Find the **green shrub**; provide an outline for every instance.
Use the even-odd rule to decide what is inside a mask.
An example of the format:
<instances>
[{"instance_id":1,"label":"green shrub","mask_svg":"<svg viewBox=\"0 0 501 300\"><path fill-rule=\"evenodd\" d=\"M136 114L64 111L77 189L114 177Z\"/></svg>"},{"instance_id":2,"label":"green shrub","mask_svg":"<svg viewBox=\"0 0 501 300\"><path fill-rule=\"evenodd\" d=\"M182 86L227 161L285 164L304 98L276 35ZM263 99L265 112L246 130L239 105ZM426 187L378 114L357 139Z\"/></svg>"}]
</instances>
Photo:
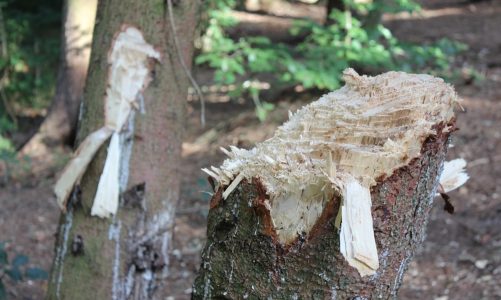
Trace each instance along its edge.
<instances>
[{"instance_id":1,"label":"green shrub","mask_svg":"<svg viewBox=\"0 0 501 300\"><path fill-rule=\"evenodd\" d=\"M265 73L272 74L277 81L293 85L299 84L306 88L313 88L323 90L332 90L341 86L340 75L344 69L350 66L372 73L390 70L403 70L409 72L425 72L448 77L452 74L451 63L457 53L465 49L465 45L445 39L426 45L419 45L402 42L392 35L391 31L379 22L381 14L385 12L393 13L403 11L413 12L420 9L416 3L410 0L374 1L367 4L358 4L345 0L346 11L333 10L329 17L331 22L320 24L310 20L298 20L290 30L292 34L306 36L302 41L295 45L289 45L281 43L272 43L268 38L260 36L252 37L242 37L237 40L231 39L224 31L238 23L230 14L237 2L228 0L213 0L208 13L209 20L206 31L202 38L202 50L195 60L196 64L204 64L215 70L215 82L220 85L231 84L239 84L233 93L234 97L246 94L251 97L256 104L256 112L261 120L266 114L259 100L259 89L252 89L253 85L239 83L238 76L246 77L243 82L255 82L258 74Z\"/></svg>"}]
</instances>

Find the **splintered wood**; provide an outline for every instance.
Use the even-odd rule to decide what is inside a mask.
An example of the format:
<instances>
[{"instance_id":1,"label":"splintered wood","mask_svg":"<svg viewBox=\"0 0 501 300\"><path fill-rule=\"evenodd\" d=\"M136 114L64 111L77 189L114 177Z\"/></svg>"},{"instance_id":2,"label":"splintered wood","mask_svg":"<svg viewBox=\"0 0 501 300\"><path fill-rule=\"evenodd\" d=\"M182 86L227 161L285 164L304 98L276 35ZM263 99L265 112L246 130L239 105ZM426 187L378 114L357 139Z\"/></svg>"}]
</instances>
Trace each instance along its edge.
<instances>
[{"instance_id":1,"label":"splintered wood","mask_svg":"<svg viewBox=\"0 0 501 300\"><path fill-rule=\"evenodd\" d=\"M278 129L273 137L250 150L233 147L224 151L229 157L220 168L202 169L216 179L220 187L225 189L224 198L228 197L242 179L250 180L256 176L263 183L269 196L270 213L279 241L284 244L292 242L301 234L309 233L328 202L332 200L335 194L342 196L340 240L340 249L348 263L357 269L362 276L374 274L378 268L379 263L372 225L370 187L377 185L376 179L391 175L397 169L408 164L414 158L419 157L422 146L426 138L435 133L434 126L440 124L449 124L454 118L454 107L459 100L453 88L441 79L426 75L407 74L400 72L390 72L374 77L360 76L352 69L346 69L343 75L346 85L337 91L328 94L290 115L290 119ZM445 127L445 133L453 129Z\"/></svg>"},{"instance_id":2,"label":"splintered wood","mask_svg":"<svg viewBox=\"0 0 501 300\"><path fill-rule=\"evenodd\" d=\"M465 169L467 162L463 159L455 159L451 161L445 162L444 163L443 171L440 177L440 183L442 190L442 192L446 193L455 189L463 185L469 178L468 174L466 173Z\"/></svg>"},{"instance_id":3,"label":"splintered wood","mask_svg":"<svg viewBox=\"0 0 501 300\"><path fill-rule=\"evenodd\" d=\"M105 123L103 127L91 134L81 143L73 157L63 171L60 178L57 182L54 189L58 204L63 211L65 211L68 198L75 184L79 182L96 152L107 139L112 136L102 174L100 178L91 214L100 217L109 217L117 212L120 188L119 181L121 148L120 143L120 134L133 108L138 106L136 98L148 85L150 81L150 71L149 58L160 59L160 53L145 41L140 30L130 26L124 26L116 36L109 53L108 60L110 66L107 91L103 107L105 114Z\"/></svg>"}]
</instances>

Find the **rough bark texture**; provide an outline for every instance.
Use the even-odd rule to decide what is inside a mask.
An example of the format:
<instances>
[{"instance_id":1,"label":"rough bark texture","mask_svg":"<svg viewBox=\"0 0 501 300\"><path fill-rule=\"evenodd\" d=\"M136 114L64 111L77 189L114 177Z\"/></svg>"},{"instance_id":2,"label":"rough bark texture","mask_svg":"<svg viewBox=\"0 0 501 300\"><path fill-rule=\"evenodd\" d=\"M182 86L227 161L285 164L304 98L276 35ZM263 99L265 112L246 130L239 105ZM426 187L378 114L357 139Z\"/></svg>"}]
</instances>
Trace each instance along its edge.
<instances>
[{"instance_id":1,"label":"rough bark texture","mask_svg":"<svg viewBox=\"0 0 501 300\"><path fill-rule=\"evenodd\" d=\"M67 0L64 4L64 14L60 64L58 74L55 95L46 117L42 123L38 131L23 148L23 153L31 155L44 155L47 147L72 143L77 123L79 109L89 62L91 41L97 4L97 0Z\"/></svg>"},{"instance_id":2,"label":"rough bark texture","mask_svg":"<svg viewBox=\"0 0 501 300\"><path fill-rule=\"evenodd\" d=\"M339 233L334 224L340 204L340 196L335 196L326 207L309 235L300 236L293 244L282 246L277 240L268 210L263 204L268 195L257 178L250 182L244 180L226 200L222 200L222 189L218 190L212 200L208 220L208 240L203 254L200 272L194 284L193 299L382 299L395 298L407 266L416 250L425 238L425 230L435 194L449 139L449 132L443 132L444 124L436 126L437 134L428 137L422 147L420 156L388 176L378 179L378 184L371 189L372 209L375 236L379 255L379 268L375 275L362 278L354 268L350 267L339 251Z\"/></svg>"},{"instance_id":3,"label":"rough bark texture","mask_svg":"<svg viewBox=\"0 0 501 300\"><path fill-rule=\"evenodd\" d=\"M139 28L147 42L155 47L163 55L160 62L151 61L151 82L139 98L142 108L131 117L122 134L125 140L122 151L120 179L126 181L117 215L110 220L91 217L90 212L106 155L106 147L102 147L90 165L81 182L80 189L76 188L66 213L61 219L56 248L56 254L49 284L48 299L164 299L168 293L162 286L169 269L168 250L170 246L175 206L178 199L180 178L176 175L179 166L188 81L175 48L173 34L165 1L112 0L99 2L93 41L91 62L84 95L82 118L77 138L78 144L90 133L103 126L104 102L109 73L108 54L113 40L124 24ZM197 19L198 1L183 1L174 6L175 23L183 59L190 66L193 49L193 36ZM82 250L74 249L81 245Z\"/></svg>"}]
</instances>

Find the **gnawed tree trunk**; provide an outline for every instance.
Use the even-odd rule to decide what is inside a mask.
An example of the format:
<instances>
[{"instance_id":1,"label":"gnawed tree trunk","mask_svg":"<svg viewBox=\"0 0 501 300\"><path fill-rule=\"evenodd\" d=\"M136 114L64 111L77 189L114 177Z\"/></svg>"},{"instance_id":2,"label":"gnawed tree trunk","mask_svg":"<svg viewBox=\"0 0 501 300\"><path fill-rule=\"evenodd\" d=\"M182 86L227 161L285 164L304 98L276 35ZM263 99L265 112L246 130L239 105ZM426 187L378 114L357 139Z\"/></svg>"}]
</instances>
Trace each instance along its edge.
<instances>
[{"instance_id":1,"label":"gnawed tree trunk","mask_svg":"<svg viewBox=\"0 0 501 300\"><path fill-rule=\"evenodd\" d=\"M48 299L164 299L168 294L163 285L169 272L169 252L176 203L178 199L180 179L178 175L188 86L188 81L180 57L190 66L193 49L193 37L198 14L197 1L180 1L169 11L166 0L139 1L131 0L99 1L93 42L91 62L84 95L82 118L77 138L79 149L76 154L92 153L94 147L112 136L110 143L100 147L81 179L76 176L81 185L74 189L68 202L66 196L67 187L71 192L73 169L82 167L83 156L71 161L56 186L59 203L66 212L62 215L58 235L54 262L49 283ZM118 212L111 202L118 199L99 198L98 184L105 177L110 179L110 185L105 181L102 187L105 195L115 195L112 190L117 184L120 197ZM180 52L176 51L174 36L177 36ZM103 217L113 214L112 218L91 217L91 213ZM116 170L119 178L107 176L116 173L105 170ZM102 206L95 207L98 197ZM171 10L174 19L168 18Z\"/></svg>"},{"instance_id":2,"label":"gnawed tree trunk","mask_svg":"<svg viewBox=\"0 0 501 300\"><path fill-rule=\"evenodd\" d=\"M51 147L72 143L77 123L79 109L89 62L91 42L97 4L97 0L65 0L63 10L63 31L61 45L61 56L55 95L46 117L37 132L22 149L21 153L32 156L45 156Z\"/></svg>"},{"instance_id":3,"label":"gnawed tree trunk","mask_svg":"<svg viewBox=\"0 0 501 300\"><path fill-rule=\"evenodd\" d=\"M233 148L231 152L224 150L231 157L220 167L205 171L219 182L211 202L208 220L207 243L203 252L201 268L193 288L193 299L360 299L395 298L407 266L425 236L426 225L439 182L451 133L454 129L453 107L457 99L453 89L441 80L430 76L391 72L375 77L360 76L352 70L346 70L344 76L347 85L298 111L278 130L274 137L249 150Z\"/></svg>"}]
</instances>

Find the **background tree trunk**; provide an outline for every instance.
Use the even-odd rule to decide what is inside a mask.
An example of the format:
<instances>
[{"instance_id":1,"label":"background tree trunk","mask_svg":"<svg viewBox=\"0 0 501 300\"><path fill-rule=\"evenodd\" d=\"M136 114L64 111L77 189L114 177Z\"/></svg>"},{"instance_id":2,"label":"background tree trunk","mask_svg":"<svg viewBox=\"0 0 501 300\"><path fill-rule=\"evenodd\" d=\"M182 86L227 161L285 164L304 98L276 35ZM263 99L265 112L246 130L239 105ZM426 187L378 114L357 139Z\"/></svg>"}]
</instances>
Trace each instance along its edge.
<instances>
[{"instance_id":1,"label":"background tree trunk","mask_svg":"<svg viewBox=\"0 0 501 300\"><path fill-rule=\"evenodd\" d=\"M193 299L266 299L270 297L274 299L383 299L395 297L401 284L404 272L414 253L424 239L429 214L436 191L439 176L447 149L449 133L442 133L444 123L437 127L437 135L429 137L423 145L420 157L412 160L410 164L397 170L389 177L381 181L371 189L372 209L375 236L379 253L379 268L376 275L361 278L356 269L350 267L340 252L338 230L334 224L340 205L341 198L336 196L326 207L308 235L300 236L290 245L284 247L276 239L269 212L263 204L268 195L258 179L248 182L244 180L226 200L222 200L222 189L218 190L211 202L211 209L208 216L208 240L202 255L202 264L194 285Z\"/></svg>"},{"instance_id":2,"label":"background tree trunk","mask_svg":"<svg viewBox=\"0 0 501 300\"><path fill-rule=\"evenodd\" d=\"M73 143L75 130L89 62L91 42L97 4L97 0L65 0L63 10L63 31L61 45L61 55L55 94L47 115L37 132L22 149L22 153L32 156L46 155L51 147L61 145Z\"/></svg>"},{"instance_id":3,"label":"background tree trunk","mask_svg":"<svg viewBox=\"0 0 501 300\"><path fill-rule=\"evenodd\" d=\"M99 1L92 49L92 56L84 96L82 118L77 138L78 142L103 125L104 99L108 82L109 65L107 59L114 38L124 24L134 26L141 30L145 40L162 54L160 63L152 63L151 82L143 93L144 113L135 113L135 122L128 127L128 138L125 143L131 152L129 163L121 168L121 177L128 178L127 187L121 196L121 204L117 215L112 219L100 219L89 215L106 154L105 146L101 148L82 179L80 192L75 191L67 212L61 219L56 248L56 254L50 278L48 299L164 299L168 292L162 288L169 269L169 251L176 203L178 199L180 178L176 175L180 166L181 149L188 84L187 78L174 44L174 37L165 0L144 1L126 0ZM184 60L190 67L193 48L193 37L197 19L197 1L180 1L173 7L180 49Z\"/></svg>"}]
</instances>

